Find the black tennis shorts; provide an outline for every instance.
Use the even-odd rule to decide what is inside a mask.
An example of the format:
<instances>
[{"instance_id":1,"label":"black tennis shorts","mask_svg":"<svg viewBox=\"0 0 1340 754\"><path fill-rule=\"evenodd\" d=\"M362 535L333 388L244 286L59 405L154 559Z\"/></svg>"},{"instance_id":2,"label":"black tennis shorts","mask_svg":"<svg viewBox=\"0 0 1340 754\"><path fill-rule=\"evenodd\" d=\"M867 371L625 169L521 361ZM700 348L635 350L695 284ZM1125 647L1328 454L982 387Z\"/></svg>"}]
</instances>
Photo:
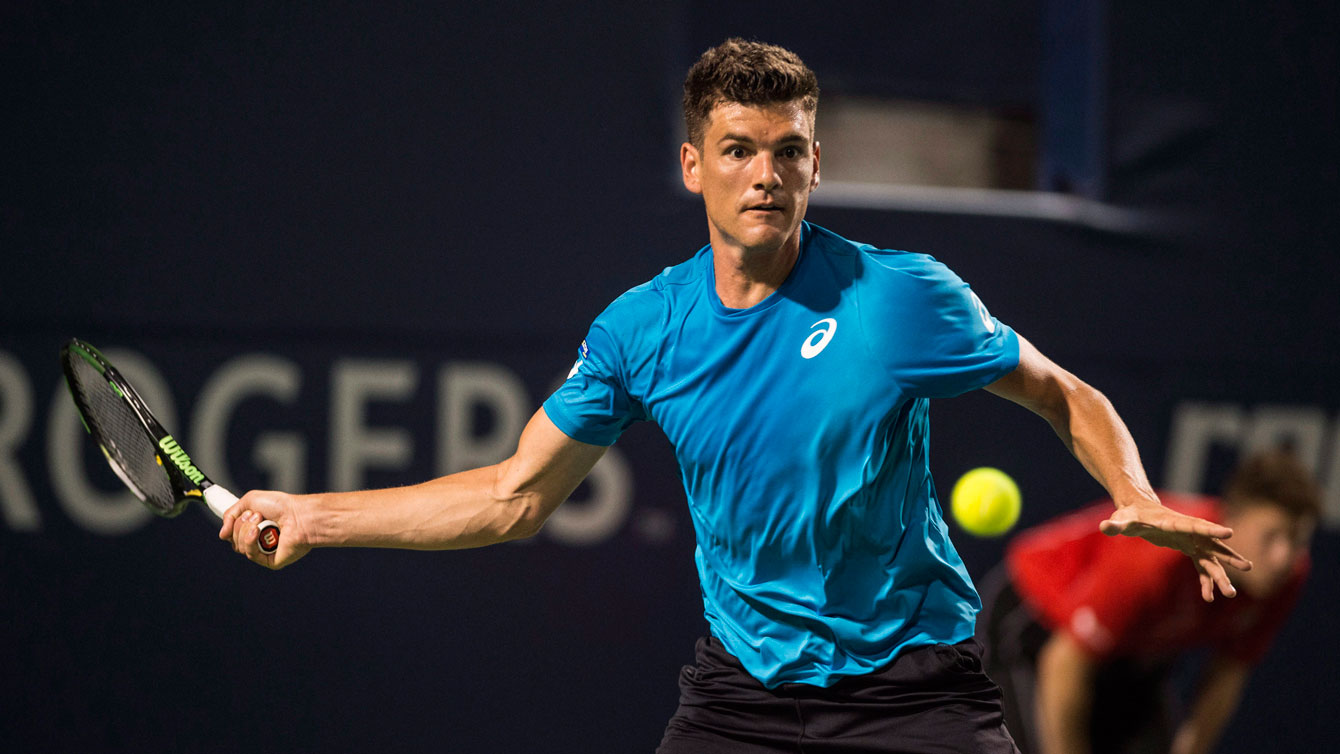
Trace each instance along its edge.
<instances>
[{"instance_id":1,"label":"black tennis shorts","mask_svg":"<svg viewBox=\"0 0 1340 754\"><path fill-rule=\"evenodd\" d=\"M786 684L771 690L752 677L716 638L710 637L698 640L695 664L681 669L679 707L669 723L656 754L863 754L879 752L915 754L1015 754L1019 751L1005 726L999 689L983 672L980 647L974 639L955 645L941 644L909 650L881 669L866 675L844 678L826 689L806 684Z\"/></svg>"}]
</instances>

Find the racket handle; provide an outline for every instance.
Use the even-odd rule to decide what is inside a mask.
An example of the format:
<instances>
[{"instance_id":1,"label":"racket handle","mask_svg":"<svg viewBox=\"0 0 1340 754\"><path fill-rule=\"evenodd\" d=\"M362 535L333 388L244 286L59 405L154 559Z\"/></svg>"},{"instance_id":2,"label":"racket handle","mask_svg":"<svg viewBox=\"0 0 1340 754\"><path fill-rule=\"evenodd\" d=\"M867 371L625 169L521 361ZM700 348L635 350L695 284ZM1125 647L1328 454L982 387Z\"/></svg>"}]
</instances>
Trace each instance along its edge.
<instances>
[{"instance_id":1,"label":"racket handle","mask_svg":"<svg viewBox=\"0 0 1340 754\"><path fill-rule=\"evenodd\" d=\"M268 554L274 554L277 548L279 542L280 532L278 525L268 520L263 520L259 526L259 536L258 543L262 552Z\"/></svg>"},{"instance_id":2,"label":"racket handle","mask_svg":"<svg viewBox=\"0 0 1340 754\"><path fill-rule=\"evenodd\" d=\"M220 519L239 499L228 490L215 484L203 489L203 496L207 505ZM276 551L279 540L280 530L276 523L264 519L259 526L259 544L261 551L267 554L272 554Z\"/></svg>"}]
</instances>

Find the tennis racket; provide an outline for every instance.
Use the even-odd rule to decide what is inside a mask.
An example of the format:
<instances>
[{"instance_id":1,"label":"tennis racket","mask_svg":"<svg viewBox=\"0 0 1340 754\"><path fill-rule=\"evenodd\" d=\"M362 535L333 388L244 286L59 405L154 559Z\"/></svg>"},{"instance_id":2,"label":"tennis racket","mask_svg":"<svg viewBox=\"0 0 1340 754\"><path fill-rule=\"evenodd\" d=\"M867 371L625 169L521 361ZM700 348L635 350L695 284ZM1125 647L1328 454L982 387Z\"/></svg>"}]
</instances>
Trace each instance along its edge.
<instances>
[{"instance_id":1,"label":"tennis racket","mask_svg":"<svg viewBox=\"0 0 1340 754\"><path fill-rule=\"evenodd\" d=\"M61 348L61 362L66 382L85 427L120 480L155 514L168 518L176 517L194 500L201 500L220 518L239 499L226 489L214 483L196 467L188 454L154 416L137 392L95 347L77 339L72 339ZM280 531L277 525L267 520L260 524L259 544L264 553L273 553L278 546Z\"/></svg>"}]
</instances>

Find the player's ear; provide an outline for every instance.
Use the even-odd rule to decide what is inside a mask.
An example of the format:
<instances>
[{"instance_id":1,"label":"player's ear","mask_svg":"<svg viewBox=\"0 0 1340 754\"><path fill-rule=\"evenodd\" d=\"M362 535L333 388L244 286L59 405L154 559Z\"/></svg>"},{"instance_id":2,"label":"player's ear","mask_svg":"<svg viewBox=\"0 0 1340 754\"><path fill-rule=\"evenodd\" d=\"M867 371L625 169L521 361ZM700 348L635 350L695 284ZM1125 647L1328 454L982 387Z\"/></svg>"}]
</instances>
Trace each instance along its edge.
<instances>
[{"instance_id":1,"label":"player's ear","mask_svg":"<svg viewBox=\"0 0 1340 754\"><path fill-rule=\"evenodd\" d=\"M813 173L810 184L810 191L812 192L818 188L820 181L820 143L816 140L813 147Z\"/></svg>"},{"instance_id":2,"label":"player's ear","mask_svg":"<svg viewBox=\"0 0 1340 754\"><path fill-rule=\"evenodd\" d=\"M702 187L699 172L701 165L701 156L699 150L690 143L686 142L682 144L680 157L682 172L682 178L686 189L695 194L702 194Z\"/></svg>"}]
</instances>

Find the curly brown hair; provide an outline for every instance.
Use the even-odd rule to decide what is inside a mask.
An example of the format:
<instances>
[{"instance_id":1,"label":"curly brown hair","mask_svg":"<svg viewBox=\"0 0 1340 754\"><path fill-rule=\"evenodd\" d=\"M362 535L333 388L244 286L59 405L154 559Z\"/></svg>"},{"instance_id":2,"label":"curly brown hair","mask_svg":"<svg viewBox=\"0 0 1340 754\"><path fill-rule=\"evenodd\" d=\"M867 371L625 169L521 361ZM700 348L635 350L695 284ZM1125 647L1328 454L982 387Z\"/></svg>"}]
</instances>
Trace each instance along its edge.
<instances>
[{"instance_id":1,"label":"curly brown hair","mask_svg":"<svg viewBox=\"0 0 1340 754\"><path fill-rule=\"evenodd\" d=\"M1321 511L1321 493L1318 485L1307 469L1292 452L1284 449L1276 449L1249 455L1239 463L1226 484L1223 497L1226 505L1232 508L1265 502L1279 507L1295 518L1319 518Z\"/></svg>"},{"instance_id":2,"label":"curly brown hair","mask_svg":"<svg viewBox=\"0 0 1340 754\"><path fill-rule=\"evenodd\" d=\"M683 110L689 142L700 149L709 118L714 107L724 101L749 105L767 105L798 100L805 111L813 116L818 108L819 88L816 76L795 53L778 46L739 38L730 38L718 46L706 51L690 69L684 83Z\"/></svg>"}]
</instances>

